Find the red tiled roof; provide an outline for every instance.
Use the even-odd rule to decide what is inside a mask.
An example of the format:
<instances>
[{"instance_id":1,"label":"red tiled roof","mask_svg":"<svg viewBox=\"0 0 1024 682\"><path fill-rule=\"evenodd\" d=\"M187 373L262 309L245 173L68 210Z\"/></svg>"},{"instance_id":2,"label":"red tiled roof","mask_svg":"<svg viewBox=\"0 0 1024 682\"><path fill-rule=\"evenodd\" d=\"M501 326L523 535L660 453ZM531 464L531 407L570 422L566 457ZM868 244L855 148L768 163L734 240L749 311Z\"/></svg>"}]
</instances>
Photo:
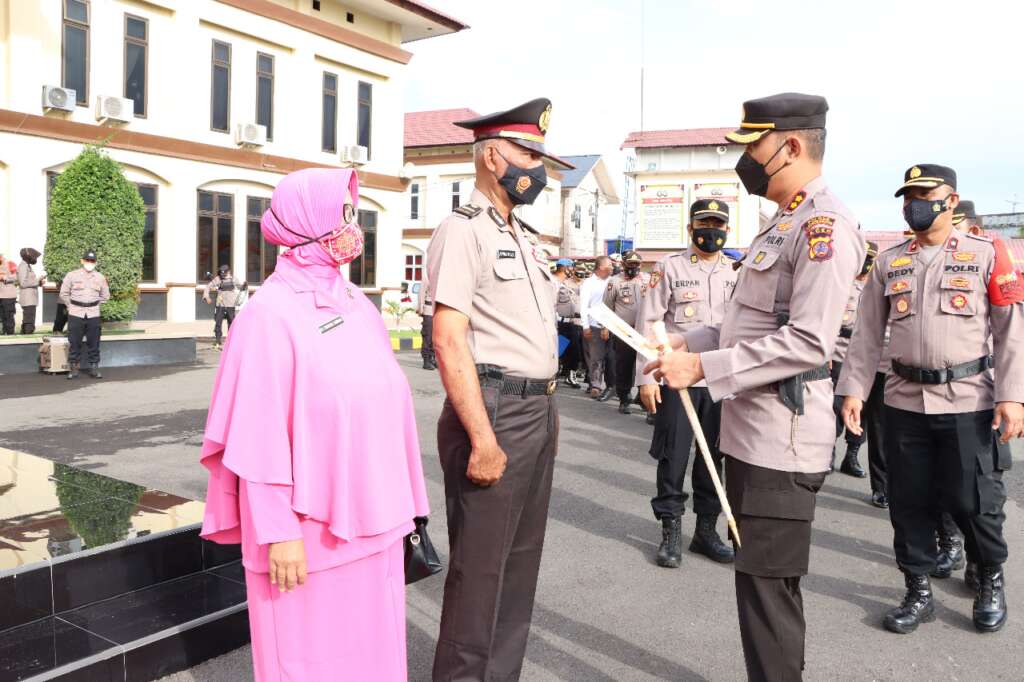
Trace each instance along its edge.
<instances>
[{"instance_id":1,"label":"red tiled roof","mask_svg":"<svg viewBox=\"0 0 1024 682\"><path fill-rule=\"evenodd\" d=\"M1013 238L1005 240L1007 247L1011 257L1018 269L1024 271L1024 239L1020 238Z\"/></svg>"},{"instance_id":2,"label":"red tiled roof","mask_svg":"<svg viewBox=\"0 0 1024 682\"><path fill-rule=\"evenodd\" d=\"M473 144L473 131L455 126L453 122L476 118L479 114L468 108L439 110L406 113L404 125L404 147L415 147L455 145Z\"/></svg>"},{"instance_id":3,"label":"red tiled roof","mask_svg":"<svg viewBox=\"0 0 1024 682\"><path fill-rule=\"evenodd\" d=\"M620 149L633 148L676 147L683 147L734 144L728 142L724 137L726 133L731 132L736 128L699 128L693 129L630 132Z\"/></svg>"}]
</instances>

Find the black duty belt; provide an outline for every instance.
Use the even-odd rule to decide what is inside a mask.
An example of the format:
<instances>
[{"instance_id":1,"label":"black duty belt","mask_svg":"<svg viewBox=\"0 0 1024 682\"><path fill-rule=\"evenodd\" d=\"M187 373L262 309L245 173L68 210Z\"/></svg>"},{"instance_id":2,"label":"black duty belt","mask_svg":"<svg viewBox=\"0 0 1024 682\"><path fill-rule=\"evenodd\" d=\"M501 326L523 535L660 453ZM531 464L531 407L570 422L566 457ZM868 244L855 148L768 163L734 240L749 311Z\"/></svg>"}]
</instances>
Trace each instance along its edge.
<instances>
[{"instance_id":1,"label":"black duty belt","mask_svg":"<svg viewBox=\"0 0 1024 682\"><path fill-rule=\"evenodd\" d=\"M94 307L99 305L100 303L99 301L87 302L82 302L71 299L70 302L73 305L79 307Z\"/></svg>"},{"instance_id":2,"label":"black duty belt","mask_svg":"<svg viewBox=\"0 0 1024 682\"><path fill-rule=\"evenodd\" d=\"M557 379L533 379L511 376L491 365L479 365L475 366L482 386L492 386L498 388L501 395L517 395L521 397L544 395L553 395L557 387Z\"/></svg>"},{"instance_id":3,"label":"black duty belt","mask_svg":"<svg viewBox=\"0 0 1024 682\"><path fill-rule=\"evenodd\" d=\"M839 338L849 339L851 338L854 330L853 327L847 326L841 326L839 332Z\"/></svg>"},{"instance_id":4,"label":"black duty belt","mask_svg":"<svg viewBox=\"0 0 1024 682\"><path fill-rule=\"evenodd\" d=\"M992 355L988 355L975 360L943 368L918 368L905 365L895 360L891 361L894 373L902 378L915 383L934 385L945 384L979 374L994 367L994 359Z\"/></svg>"}]
</instances>

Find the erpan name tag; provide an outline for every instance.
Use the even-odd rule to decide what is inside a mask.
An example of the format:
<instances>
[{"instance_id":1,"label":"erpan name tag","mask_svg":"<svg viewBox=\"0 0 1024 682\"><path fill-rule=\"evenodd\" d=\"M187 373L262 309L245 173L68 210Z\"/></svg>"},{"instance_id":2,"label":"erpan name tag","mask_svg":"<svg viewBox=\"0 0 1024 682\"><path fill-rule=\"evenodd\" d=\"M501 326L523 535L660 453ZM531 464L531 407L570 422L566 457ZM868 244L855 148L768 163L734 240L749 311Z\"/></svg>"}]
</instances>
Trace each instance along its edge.
<instances>
[{"instance_id":1,"label":"erpan name tag","mask_svg":"<svg viewBox=\"0 0 1024 682\"><path fill-rule=\"evenodd\" d=\"M340 316L338 316L321 325L319 328L320 333L323 334L328 332L334 329L344 323L344 319Z\"/></svg>"}]
</instances>

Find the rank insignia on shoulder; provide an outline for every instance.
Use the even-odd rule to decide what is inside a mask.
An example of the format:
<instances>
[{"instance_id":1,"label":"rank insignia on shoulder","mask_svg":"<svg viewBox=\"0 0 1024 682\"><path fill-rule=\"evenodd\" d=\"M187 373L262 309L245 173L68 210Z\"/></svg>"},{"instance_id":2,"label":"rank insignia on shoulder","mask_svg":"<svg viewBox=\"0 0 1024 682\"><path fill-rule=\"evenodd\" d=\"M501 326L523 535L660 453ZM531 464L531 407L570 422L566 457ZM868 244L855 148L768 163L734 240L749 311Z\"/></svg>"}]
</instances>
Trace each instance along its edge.
<instances>
[{"instance_id":1,"label":"rank insignia on shoulder","mask_svg":"<svg viewBox=\"0 0 1024 682\"><path fill-rule=\"evenodd\" d=\"M912 259L908 257L904 256L895 259L890 263L890 267L895 268L904 266L912 264Z\"/></svg>"},{"instance_id":2,"label":"rank insignia on shoulder","mask_svg":"<svg viewBox=\"0 0 1024 682\"><path fill-rule=\"evenodd\" d=\"M831 259L834 253L833 244L833 227L836 219L828 216L815 216L804 223L803 228L807 236L809 245L808 254L809 260L819 262Z\"/></svg>"},{"instance_id":3,"label":"rank insignia on shoulder","mask_svg":"<svg viewBox=\"0 0 1024 682\"><path fill-rule=\"evenodd\" d=\"M474 218L482 212L482 208L473 204L468 204L457 207L453 212L466 218Z\"/></svg>"},{"instance_id":4,"label":"rank insignia on shoulder","mask_svg":"<svg viewBox=\"0 0 1024 682\"><path fill-rule=\"evenodd\" d=\"M788 214L794 211L803 203L807 196L807 193L801 189L792 199L784 213Z\"/></svg>"},{"instance_id":5,"label":"rank insignia on shoulder","mask_svg":"<svg viewBox=\"0 0 1024 682\"><path fill-rule=\"evenodd\" d=\"M499 227L503 227L506 225L506 221L504 219L497 210L494 206L488 208L488 214L491 218Z\"/></svg>"}]
</instances>

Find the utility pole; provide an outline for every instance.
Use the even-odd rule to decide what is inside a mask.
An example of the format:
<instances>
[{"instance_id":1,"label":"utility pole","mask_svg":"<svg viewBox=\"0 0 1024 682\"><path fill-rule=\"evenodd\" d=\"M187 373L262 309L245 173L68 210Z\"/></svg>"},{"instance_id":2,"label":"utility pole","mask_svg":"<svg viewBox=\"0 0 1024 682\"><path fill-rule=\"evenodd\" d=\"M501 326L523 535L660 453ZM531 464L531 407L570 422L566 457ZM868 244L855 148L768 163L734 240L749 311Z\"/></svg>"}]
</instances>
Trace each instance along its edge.
<instances>
[{"instance_id":1,"label":"utility pole","mask_svg":"<svg viewBox=\"0 0 1024 682\"><path fill-rule=\"evenodd\" d=\"M640 81L640 131L644 132L644 87L645 47L645 0L641 0L641 52Z\"/></svg>"},{"instance_id":2,"label":"utility pole","mask_svg":"<svg viewBox=\"0 0 1024 682\"><path fill-rule=\"evenodd\" d=\"M1018 204L1024 203L1018 199L1018 194L1014 192L1013 199L1007 200L1005 201L1011 205L1011 213L1017 213L1017 208Z\"/></svg>"}]
</instances>

